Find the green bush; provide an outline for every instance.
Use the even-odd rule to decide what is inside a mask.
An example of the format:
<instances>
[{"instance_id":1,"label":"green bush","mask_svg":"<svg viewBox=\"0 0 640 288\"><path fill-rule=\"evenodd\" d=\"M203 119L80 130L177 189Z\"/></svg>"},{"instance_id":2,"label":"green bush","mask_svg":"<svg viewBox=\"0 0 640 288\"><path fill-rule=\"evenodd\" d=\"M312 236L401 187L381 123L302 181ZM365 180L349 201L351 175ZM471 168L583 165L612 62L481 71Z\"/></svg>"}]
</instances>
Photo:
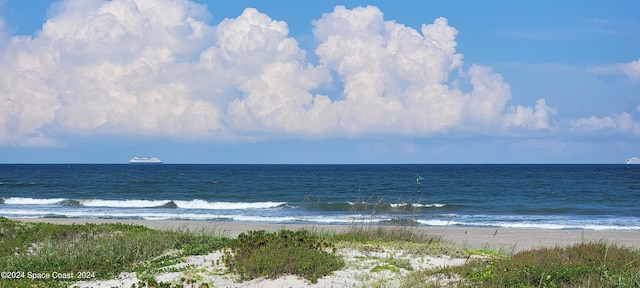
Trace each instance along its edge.
<instances>
[{"instance_id":1,"label":"green bush","mask_svg":"<svg viewBox=\"0 0 640 288\"><path fill-rule=\"evenodd\" d=\"M335 253L335 248L323 238L312 234L305 230L294 231L284 230L277 232L268 232L262 230L258 231L249 231L238 236L236 244L224 256L224 263L232 270L238 273L243 281L260 277L275 278L288 274L297 275L304 277L313 283L317 283L317 279L343 267L345 262Z\"/></svg>"},{"instance_id":2,"label":"green bush","mask_svg":"<svg viewBox=\"0 0 640 288\"><path fill-rule=\"evenodd\" d=\"M640 287L640 252L628 248L602 243L585 243L567 247L546 248L521 252L510 257L502 259L495 259L489 262L477 262L468 264L463 270L465 275L473 282L480 283L485 287Z\"/></svg>"},{"instance_id":3,"label":"green bush","mask_svg":"<svg viewBox=\"0 0 640 288\"><path fill-rule=\"evenodd\" d=\"M179 250L181 255L203 254L225 247L231 240L209 233L197 233L185 231L177 231L155 230L139 225L113 224L85 224L61 225L57 224L15 221L0 217L0 267L5 271L29 271L41 273L90 271L90 278L103 279L112 277L123 271L144 270L140 265L161 256L168 251ZM49 279L33 280L22 277L18 279L0 281L0 287L11 287L66 286L65 281Z\"/></svg>"}]
</instances>

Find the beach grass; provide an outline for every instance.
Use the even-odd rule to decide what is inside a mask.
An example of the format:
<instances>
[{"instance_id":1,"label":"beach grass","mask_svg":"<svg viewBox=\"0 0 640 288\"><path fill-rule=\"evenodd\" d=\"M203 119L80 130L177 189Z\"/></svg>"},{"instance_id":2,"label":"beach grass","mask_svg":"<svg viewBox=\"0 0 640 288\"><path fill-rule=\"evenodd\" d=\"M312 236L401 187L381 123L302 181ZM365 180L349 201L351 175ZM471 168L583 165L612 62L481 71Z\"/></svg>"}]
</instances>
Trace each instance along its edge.
<instances>
[{"instance_id":1,"label":"beach grass","mask_svg":"<svg viewBox=\"0 0 640 288\"><path fill-rule=\"evenodd\" d=\"M337 242L337 247L354 247L361 248L365 243L364 247L379 246L383 246L388 249L400 250L412 255L421 256L447 256L455 258L465 258L469 256L469 251L453 244L445 241L439 236L429 234L415 226L409 225L391 225L387 226L375 225L363 225L353 224L343 231L333 233L330 239Z\"/></svg>"},{"instance_id":2,"label":"beach grass","mask_svg":"<svg viewBox=\"0 0 640 288\"><path fill-rule=\"evenodd\" d=\"M558 247L538 249L521 252L507 258L493 260L488 264L477 261L471 263L465 267L460 268L463 275L476 282L482 282L487 287L640 287L640 251L603 242L582 243L566 247Z\"/></svg>"},{"instance_id":3,"label":"beach grass","mask_svg":"<svg viewBox=\"0 0 640 288\"><path fill-rule=\"evenodd\" d=\"M486 249L474 250L454 245L411 225L353 225L341 231L307 230L281 230L274 232L250 230L233 239L213 230L157 230L138 225L122 224L74 224L70 225L19 221L0 218L0 265L3 274L0 287L67 287L80 280L113 279L123 272L135 273L140 281L134 287L179 287L184 286L211 287L211 283L202 281L198 277L184 278L184 283L164 283L154 278L160 272L189 270L189 266L175 266L189 255L203 255L217 251L224 251L225 274L243 281L262 277L273 278L285 275L298 275L313 283L324 276L343 268L345 264L336 250L347 248L367 252L387 250L403 251L405 255L441 255L467 259L465 265L439 268L415 269L406 258L390 257L379 260L375 266L361 273L378 273L387 272L403 276L398 281L377 283L378 287L640 287L640 250L601 242L587 242L569 246L525 250L508 254ZM364 282L358 288L372 283ZM409 271L402 275L397 271Z\"/></svg>"},{"instance_id":4,"label":"beach grass","mask_svg":"<svg viewBox=\"0 0 640 288\"><path fill-rule=\"evenodd\" d=\"M435 287L419 283L426 283L436 275L447 279L448 287L556 287L560 288L581 287L640 287L640 251L636 249L607 243L601 241L576 244L564 247L556 247L533 249L519 252L509 256L494 254L490 257L481 257L468 261L465 265L445 268L428 271L417 271L409 274L402 287Z\"/></svg>"},{"instance_id":5,"label":"beach grass","mask_svg":"<svg viewBox=\"0 0 640 288\"><path fill-rule=\"evenodd\" d=\"M57 224L15 221L0 217L0 266L3 274L0 280L0 287L66 287L67 280L84 280L112 278L124 271L142 271L164 261L170 261L184 255L201 254L225 247L232 240L215 234L192 231L163 231L150 229L139 225L111 224L85 224L61 225ZM163 256L169 251L180 251L169 259Z\"/></svg>"}]
</instances>

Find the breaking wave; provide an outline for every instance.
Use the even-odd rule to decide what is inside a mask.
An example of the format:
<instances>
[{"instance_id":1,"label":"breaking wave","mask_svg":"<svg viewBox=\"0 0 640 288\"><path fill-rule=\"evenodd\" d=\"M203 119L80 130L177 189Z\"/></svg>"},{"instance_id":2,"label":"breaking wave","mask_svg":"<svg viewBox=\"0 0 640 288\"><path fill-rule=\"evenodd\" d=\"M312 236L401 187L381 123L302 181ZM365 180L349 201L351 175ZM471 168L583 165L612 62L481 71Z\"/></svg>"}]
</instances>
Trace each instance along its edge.
<instances>
[{"instance_id":1,"label":"breaking wave","mask_svg":"<svg viewBox=\"0 0 640 288\"><path fill-rule=\"evenodd\" d=\"M275 202L271 201L261 202L212 202L199 199L189 200L142 200L138 199L124 200L85 199L47 198L41 199L18 197L10 197L5 199L1 197L3 203L7 205L56 205L82 207L102 207L125 208L170 208L193 209L230 210L257 209L267 209L284 207L288 202Z\"/></svg>"}]
</instances>

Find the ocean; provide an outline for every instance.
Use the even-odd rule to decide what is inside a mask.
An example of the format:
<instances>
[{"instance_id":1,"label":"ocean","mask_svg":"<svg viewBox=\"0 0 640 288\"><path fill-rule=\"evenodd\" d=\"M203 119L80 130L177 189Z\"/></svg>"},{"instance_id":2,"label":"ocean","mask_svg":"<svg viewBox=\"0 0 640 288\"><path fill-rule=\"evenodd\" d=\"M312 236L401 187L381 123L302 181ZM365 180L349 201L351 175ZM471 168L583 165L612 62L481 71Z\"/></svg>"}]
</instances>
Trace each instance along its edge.
<instances>
[{"instance_id":1,"label":"ocean","mask_svg":"<svg viewBox=\"0 0 640 288\"><path fill-rule=\"evenodd\" d=\"M42 217L100 219L194 220L203 221L243 221L273 223L321 224L406 224L428 226L488 227L617 230L640 230L640 165L492 165L433 165L202 165L56 164L0 164L0 216L11 218L38 218Z\"/></svg>"}]
</instances>

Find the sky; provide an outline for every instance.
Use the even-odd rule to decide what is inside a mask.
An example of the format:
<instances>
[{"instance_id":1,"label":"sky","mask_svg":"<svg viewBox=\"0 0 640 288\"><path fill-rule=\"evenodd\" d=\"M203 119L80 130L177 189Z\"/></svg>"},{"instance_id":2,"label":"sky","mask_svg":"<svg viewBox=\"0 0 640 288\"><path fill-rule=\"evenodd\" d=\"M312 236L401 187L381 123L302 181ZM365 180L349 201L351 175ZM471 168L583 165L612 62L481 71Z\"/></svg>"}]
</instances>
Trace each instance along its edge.
<instances>
[{"instance_id":1,"label":"sky","mask_svg":"<svg viewBox=\"0 0 640 288\"><path fill-rule=\"evenodd\" d=\"M0 163L125 163L134 156L156 156L168 163L436 163L624 163L628 157L640 155L640 4L636 0L586 1L349 1L73 0L45 1L0 0Z\"/></svg>"}]
</instances>

